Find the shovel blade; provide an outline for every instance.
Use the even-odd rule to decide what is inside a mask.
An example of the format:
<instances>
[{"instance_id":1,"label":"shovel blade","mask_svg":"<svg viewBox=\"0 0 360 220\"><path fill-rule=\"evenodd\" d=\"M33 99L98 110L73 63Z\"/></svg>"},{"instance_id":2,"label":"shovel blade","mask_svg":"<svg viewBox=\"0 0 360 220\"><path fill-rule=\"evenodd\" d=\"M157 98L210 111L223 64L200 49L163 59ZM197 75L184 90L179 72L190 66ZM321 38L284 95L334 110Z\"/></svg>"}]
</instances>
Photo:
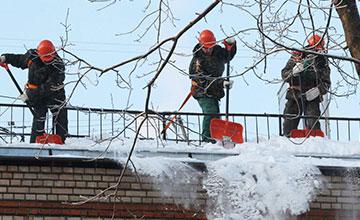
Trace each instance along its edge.
<instances>
[{"instance_id":1,"label":"shovel blade","mask_svg":"<svg viewBox=\"0 0 360 220\"><path fill-rule=\"evenodd\" d=\"M290 136L292 138L304 138L312 136L313 137L323 137L325 136L323 131L319 129L312 130L308 129L293 129L292 131L291 129Z\"/></svg>"},{"instance_id":2,"label":"shovel blade","mask_svg":"<svg viewBox=\"0 0 360 220\"><path fill-rule=\"evenodd\" d=\"M210 125L210 129L211 137L214 139L227 142L231 142L238 143L240 144L244 142L243 139L243 127L241 124L225 120L215 118L211 120Z\"/></svg>"},{"instance_id":3,"label":"shovel blade","mask_svg":"<svg viewBox=\"0 0 360 220\"><path fill-rule=\"evenodd\" d=\"M50 134L44 133L43 135L37 136L35 142L41 144L64 144L61 137L59 135L55 134Z\"/></svg>"}]
</instances>

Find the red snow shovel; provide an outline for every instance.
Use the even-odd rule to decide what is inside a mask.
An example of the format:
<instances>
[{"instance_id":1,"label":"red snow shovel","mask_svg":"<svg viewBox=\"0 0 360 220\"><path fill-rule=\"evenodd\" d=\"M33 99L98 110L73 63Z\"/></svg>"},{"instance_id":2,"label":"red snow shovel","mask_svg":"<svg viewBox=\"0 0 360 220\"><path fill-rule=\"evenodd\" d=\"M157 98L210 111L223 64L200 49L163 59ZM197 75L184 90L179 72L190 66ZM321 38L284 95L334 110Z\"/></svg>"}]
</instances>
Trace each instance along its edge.
<instances>
[{"instance_id":1,"label":"red snow shovel","mask_svg":"<svg viewBox=\"0 0 360 220\"><path fill-rule=\"evenodd\" d=\"M215 118L211 120L210 130L212 139L220 140L226 142L231 142L238 143L240 144L244 142L242 132L243 134L243 127L241 124L233 122L227 120L223 120Z\"/></svg>"},{"instance_id":2,"label":"red snow shovel","mask_svg":"<svg viewBox=\"0 0 360 220\"><path fill-rule=\"evenodd\" d=\"M226 148L231 148L235 147L235 144L231 145L231 146L225 143L238 143L240 144L244 142L243 139L243 127L241 124L229 121L229 89L230 89L227 85L226 92L226 118L227 119L223 120L217 118L213 118L210 123L210 128L211 138L221 141L224 147L226 146ZM227 64L227 80L229 80L230 72L230 60Z\"/></svg>"},{"instance_id":3,"label":"red snow shovel","mask_svg":"<svg viewBox=\"0 0 360 220\"><path fill-rule=\"evenodd\" d=\"M47 134L45 133L41 136L37 136L35 142L37 143L46 144L50 143L59 144L64 144L60 136L56 134ZM7 64L5 63L0 63L0 66L4 68L8 73L20 94L23 94L23 92L9 68ZM34 117L36 115L33 109L25 102L25 103L31 112Z\"/></svg>"},{"instance_id":4,"label":"red snow shovel","mask_svg":"<svg viewBox=\"0 0 360 220\"><path fill-rule=\"evenodd\" d=\"M325 136L323 131L319 129L312 130L307 128L303 129L294 129L290 131L290 137L293 138L303 138L312 136L313 137L323 137Z\"/></svg>"},{"instance_id":5,"label":"red snow shovel","mask_svg":"<svg viewBox=\"0 0 360 220\"><path fill-rule=\"evenodd\" d=\"M44 133L45 134L36 137L36 141L35 141L36 143L45 144L51 143L58 144L64 144L61 137L58 135L54 134L50 134Z\"/></svg>"}]
</instances>

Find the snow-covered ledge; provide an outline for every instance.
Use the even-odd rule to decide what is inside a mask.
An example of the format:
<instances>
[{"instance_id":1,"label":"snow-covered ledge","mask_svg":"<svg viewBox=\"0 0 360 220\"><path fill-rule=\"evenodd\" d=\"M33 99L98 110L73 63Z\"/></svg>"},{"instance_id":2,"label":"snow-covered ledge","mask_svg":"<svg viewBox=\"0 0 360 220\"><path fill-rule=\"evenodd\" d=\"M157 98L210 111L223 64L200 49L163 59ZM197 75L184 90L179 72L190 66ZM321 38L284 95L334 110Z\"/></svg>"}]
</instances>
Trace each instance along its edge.
<instances>
[{"instance_id":1,"label":"snow-covered ledge","mask_svg":"<svg viewBox=\"0 0 360 220\"><path fill-rule=\"evenodd\" d=\"M316 217L320 219L346 219L345 215L359 220L360 181L358 170L360 163L359 157L360 147L359 143L343 143L322 139L298 140L294 143L284 138L277 138L258 144L249 142L231 149L225 149L218 145L193 146L184 144L166 143L159 143L155 141L139 141L136 146L131 165L126 171L122 182L117 189L117 198L100 196L94 200L82 205L72 205L71 203L83 201L92 197L108 187L116 184L131 146L131 140L114 140L109 147L108 143L96 144L90 140L69 139L65 145L53 146L32 145L20 143L0 146L0 215L18 216L24 219L28 217L44 217L54 216L64 219L68 217L95 217L101 219L109 218L114 214L117 218L196 219L308 219ZM105 195L114 191L110 190Z\"/></svg>"}]
</instances>

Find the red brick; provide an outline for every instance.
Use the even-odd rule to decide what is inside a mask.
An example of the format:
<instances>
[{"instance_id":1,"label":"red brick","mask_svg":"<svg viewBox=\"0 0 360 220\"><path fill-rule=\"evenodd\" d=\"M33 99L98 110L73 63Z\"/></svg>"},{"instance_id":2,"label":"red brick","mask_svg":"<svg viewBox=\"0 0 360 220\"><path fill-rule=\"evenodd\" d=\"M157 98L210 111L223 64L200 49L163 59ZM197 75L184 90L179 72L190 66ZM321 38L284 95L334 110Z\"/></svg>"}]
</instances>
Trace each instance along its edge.
<instances>
[{"instance_id":1,"label":"red brick","mask_svg":"<svg viewBox=\"0 0 360 220\"><path fill-rule=\"evenodd\" d=\"M10 180L8 179L0 179L0 186L9 186Z\"/></svg>"}]
</instances>

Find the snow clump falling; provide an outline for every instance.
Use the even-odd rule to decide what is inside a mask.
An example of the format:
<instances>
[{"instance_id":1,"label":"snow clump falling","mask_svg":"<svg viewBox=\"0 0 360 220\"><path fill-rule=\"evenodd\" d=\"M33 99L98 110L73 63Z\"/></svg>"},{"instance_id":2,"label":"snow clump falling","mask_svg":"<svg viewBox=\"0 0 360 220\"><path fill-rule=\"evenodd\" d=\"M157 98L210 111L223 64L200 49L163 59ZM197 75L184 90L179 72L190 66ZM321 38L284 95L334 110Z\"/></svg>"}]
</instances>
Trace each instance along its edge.
<instances>
[{"instance_id":1,"label":"snow clump falling","mask_svg":"<svg viewBox=\"0 0 360 220\"><path fill-rule=\"evenodd\" d=\"M193 168L189 165L178 160L168 158L160 157L154 157L144 158L132 157L132 160L136 168L137 172L143 175L149 175L154 183L154 185L164 197L169 198L173 198L175 203L182 205L187 208L198 203L196 201L197 197L197 191L202 189L199 187L200 183L200 177L201 173Z\"/></svg>"},{"instance_id":2,"label":"snow clump falling","mask_svg":"<svg viewBox=\"0 0 360 220\"><path fill-rule=\"evenodd\" d=\"M309 204L315 196L322 184L319 178L320 172L316 167L299 163L298 159L290 155L282 154L277 154L275 158L273 153L263 151L225 158L208 164L208 177L204 182L204 186L208 193L209 197L207 211L207 217L212 220L229 219L257 220L274 219L281 219L289 214L296 215L303 213L309 209Z\"/></svg>"}]
</instances>

